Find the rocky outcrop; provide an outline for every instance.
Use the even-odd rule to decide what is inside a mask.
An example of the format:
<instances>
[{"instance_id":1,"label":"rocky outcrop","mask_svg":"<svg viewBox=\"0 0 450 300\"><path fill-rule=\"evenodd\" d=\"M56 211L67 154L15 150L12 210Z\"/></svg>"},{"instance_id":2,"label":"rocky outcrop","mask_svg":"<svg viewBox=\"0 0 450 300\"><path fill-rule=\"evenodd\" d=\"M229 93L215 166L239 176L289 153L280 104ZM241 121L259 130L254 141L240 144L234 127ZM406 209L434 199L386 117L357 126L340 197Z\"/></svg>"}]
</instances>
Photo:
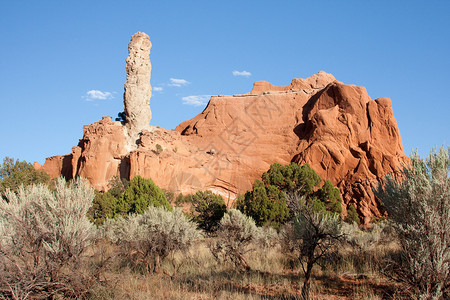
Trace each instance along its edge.
<instances>
[{"instance_id":1,"label":"rocky outcrop","mask_svg":"<svg viewBox=\"0 0 450 300\"><path fill-rule=\"evenodd\" d=\"M61 174L68 179L79 177L85 178L98 190L108 190L108 182L114 175L129 179L137 175L153 179L158 186L176 192L189 193L208 189L223 195L229 204L240 194L250 189L253 182L275 162L286 164L291 162L308 163L322 178L331 180L342 191L344 215L349 204L355 205L365 224L373 217L382 217L381 206L371 190L387 173L397 173L401 166L409 162L404 153L399 131L393 115L391 103L388 98L370 99L365 88L341 83L328 73L320 72L306 79L293 79L289 86L279 87L261 80L254 84L252 91L246 94L230 96L213 96L202 113L178 125L174 131L148 126L151 116L149 102L151 93L149 52L151 45L147 35L138 32L132 39L129 47L130 55L127 60L127 81L125 85L124 104L126 115L125 125L108 117L84 127L84 135L71 154L47 158L43 167L53 178Z\"/></svg>"},{"instance_id":2,"label":"rocky outcrop","mask_svg":"<svg viewBox=\"0 0 450 300\"><path fill-rule=\"evenodd\" d=\"M148 128L151 119L150 100L152 92L150 83L151 73L151 63L149 57L152 45L149 36L141 31L132 36L128 46L129 55L126 60L126 70L127 78L124 87L124 110L126 118L125 125L130 136L136 139L139 132Z\"/></svg>"},{"instance_id":3,"label":"rocky outcrop","mask_svg":"<svg viewBox=\"0 0 450 300\"><path fill-rule=\"evenodd\" d=\"M365 88L334 82L311 98L304 108L302 120L295 126L295 132L299 137L299 141L293 161L301 164L308 163L323 178L328 178L341 190L346 208L350 204L355 205L367 224L372 216L380 217L379 204L372 191L372 187L378 183L388 173L398 174L400 166L408 163L408 159L404 154L399 131L393 113L390 99L386 98L371 100L367 94Z\"/></svg>"}]
</instances>

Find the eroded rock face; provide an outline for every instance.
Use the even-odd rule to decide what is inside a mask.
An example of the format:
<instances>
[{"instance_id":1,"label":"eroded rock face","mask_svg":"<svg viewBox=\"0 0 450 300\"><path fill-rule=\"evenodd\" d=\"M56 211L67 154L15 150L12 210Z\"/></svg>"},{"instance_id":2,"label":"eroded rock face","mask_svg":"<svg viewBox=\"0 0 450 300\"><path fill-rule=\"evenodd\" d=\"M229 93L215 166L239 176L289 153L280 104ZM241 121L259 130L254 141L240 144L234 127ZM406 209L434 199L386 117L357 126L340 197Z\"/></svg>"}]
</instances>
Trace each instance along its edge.
<instances>
[{"instance_id":1,"label":"eroded rock face","mask_svg":"<svg viewBox=\"0 0 450 300\"><path fill-rule=\"evenodd\" d=\"M126 67L127 79L124 85L124 110L126 117L126 121L125 125L130 136L137 138L138 133L144 129L148 128L151 119L150 100L152 92L150 83L151 73L151 63L149 57L152 45L149 36L141 31L132 36L128 46L129 55L126 60Z\"/></svg>"},{"instance_id":2,"label":"eroded rock face","mask_svg":"<svg viewBox=\"0 0 450 300\"><path fill-rule=\"evenodd\" d=\"M329 179L341 189L346 210L348 204L353 204L364 218L364 223L368 223L372 216L380 217L379 204L372 191L372 187L378 183L388 173L399 174L399 168L409 162L404 153L399 131L393 113L390 99L386 98L371 100L364 88L334 82L311 98L308 104L304 107L303 118L295 127L295 131L299 137L299 141L293 161L301 164L308 163L323 178Z\"/></svg>"},{"instance_id":3,"label":"eroded rock face","mask_svg":"<svg viewBox=\"0 0 450 300\"><path fill-rule=\"evenodd\" d=\"M366 224L375 216L382 216L380 205L370 188L388 173L395 173L402 164L408 163L408 159L404 154L399 131L393 115L390 99L386 98L371 100L364 88L340 83L330 74L320 72L306 79L294 79L290 85L283 87L274 86L267 82L256 82L251 92L243 95L227 96L213 96L204 111L190 120L183 122L173 131L158 128L142 131L139 144L133 151L123 146L127 137L120 130L120 123L106 119L85 127L84 137L70 155L47 159L44 169L56 174L56 168L61 173L86 177L95 188L107 189L108 179L114 175L130 178L139 175L152 178L160 187L179 192L188 193L208 189L223 195L230 204L238 194L250 190L253 182L275 162L286 164L291 162L308 163L322 178L331 180L342 191L344 202L344 215L349 204L354 204Z\"/></svg>"}]
</instances>

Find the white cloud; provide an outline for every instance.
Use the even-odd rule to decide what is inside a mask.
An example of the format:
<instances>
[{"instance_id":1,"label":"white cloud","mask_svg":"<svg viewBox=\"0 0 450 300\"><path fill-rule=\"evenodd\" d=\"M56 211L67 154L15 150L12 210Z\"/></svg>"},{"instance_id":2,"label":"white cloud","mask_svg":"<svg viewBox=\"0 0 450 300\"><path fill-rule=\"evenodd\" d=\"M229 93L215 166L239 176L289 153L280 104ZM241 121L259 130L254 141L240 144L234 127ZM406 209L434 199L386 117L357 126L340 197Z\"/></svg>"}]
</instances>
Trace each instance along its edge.
<instances>
[{"instance_id":1,"label":"white cloud","mask_svg":"<svg viewBox=\"0 0 450 300\"><path fill-rule=\"evenodd\" d=\"M183 104L197 106L202 106L207 104L211 96L212 95L190 95L192 96L188 96L182 97Z\"/></svg>"},{"instance_id":2,"label":"white cloud","mask_svg":"<svg viewBox=\"0 0 450 300\"><path fill-rule=\"evenodd\" d=\"M182 79L170 78L170 83L167 85L172 86L179 87L188 85L189 83L190 85L190 82L184 79Z\"/></svg>"},{"instance_id":3,"label":"white cloud","mask_svg":"<svg viewBox=\"0 0 450 300\"><path fill-rule=\"evenodd\" d=\"M112 99L114 98L113 93L109 92L104 92L97 90L91 90L87 92L85 96L83 96L87 101L102 100Z\"/></svg>"},{"instance_id":4,"label":"white cloud","mask_svg":"<svg viewBox=\"0 0 450 300\"><path fill-rule=\"evenodd\" d=\"M251 73L247 71L243 70L244 71L239 71L235 70L231 73L235 76L244 76L246 77L251 76Z\"/></svg>"},{"instance_id":5,"label":"white cloud","mask_svg":"<svg viewBox=\"0 0 450 300\"><path fill-rule=\"evenodd\" d=\"M153 87L152 90L156 92L160 92L163 91L163 87Z\"/></svg>"}]
</instances>

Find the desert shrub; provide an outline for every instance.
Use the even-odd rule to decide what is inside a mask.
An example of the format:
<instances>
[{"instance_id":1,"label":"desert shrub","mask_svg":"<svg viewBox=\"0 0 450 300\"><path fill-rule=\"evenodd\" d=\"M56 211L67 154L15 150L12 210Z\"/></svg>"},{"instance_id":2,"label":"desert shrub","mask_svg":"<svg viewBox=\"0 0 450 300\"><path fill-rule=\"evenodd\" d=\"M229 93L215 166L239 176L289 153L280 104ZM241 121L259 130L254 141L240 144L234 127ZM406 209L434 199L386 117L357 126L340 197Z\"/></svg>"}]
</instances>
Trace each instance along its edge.
<instances>
[{"instance_id":1,"label":"desert shrub","mask_svg":"<svg viewBox=\"0 0 450 300\"><path fill-rule=\"evenodd\" d=\"M288 197L294 197L293 201L299 202L300 204L292 222L285 227L282 232L284 243L284 249L292 253L297 253L305 276L305 280L302 289L302 295L303 299L309 299L310 281L312 269L318 261L328 255L339 240L342 238L341 225L340 219L338 215L331 213L319 211L314 207L314 203L305 201L305 196L291 195Z\"/></svg>"},{"instance_id":2,"label":"desert shrub","mask_svg":"<svg viewBox=\"0 0 450 300\"><path fill-rule=\"evenodd\" d=\"M352 204L351 203L348 207L347 211L347 215L345 218L345 222L346 222L350 224L354 223L359 224L361 223L359 216L354 205Z\"/></svg>"},{"instance_id":3,"label":"desert shrub","mask_svg":"<svg viewBox=\"0 0 450 300\"><path fill-rule=\"evenodd\" d=\"M254 219L258 226L263 226L268 225L278 228L295 215L289 211L299 205L294 203L288 203L286 198L288 194L293 194L301 196L311 202L314 202L316 209L340 214L342 211L341 201L342 202L339 190L328 180L315 193L313 189L317 188L322 180L312 168L307 164L302 166L296 163L292 163L285 166L275 163L271 165L269 170L262 175L262 181L256 180L253 186L252 191L248 191L243 198L237 199L236 208ZM289 207L289 205L294 205L294 207Z\"/></svg>"},{"instance_id":4,"label":"desert shrub","mask_svg":"<svg viewBox=\"0 0 450 300\"><path fill-rule=\"evenodd\" d=\"M156 144L155 147L155 153L159 155L159 154L163 152L164 150L160 144Z\"/></svg>"},{"instance_id":5,"label":"desert shrub","mask_svg":"<svg viewBox=\"0 0 450 300\"><path fill-rule=\"evenodd\" d=\"M255 221L258 226L269 225L269 226L278 227L283 224L289 213L284 194L273 185L266 186L262 181L256 180L253 185L253 189L245 194L244 197L239 199L236 204L236 209L251 217Z\"/></svg>"},{"instance_id":6,"label":"desert shrub","mask_svg":"<svg viewBox=\"0 0 450 300\"><path fill-rule=\"evenodd\" d=\"M21 185L26 186L32 184L40 184L38 183L48 184L50 180L49 175L45 171L41 170L35 170L33 166L29 163L25 161L14 160L13 158L5 157L3 163L0 167L0 195L5 193L4 192L9 189L16 192Z\"/></svg>"},{"instance_id":7,"label":"desert shrub","mask_svg":"<svg viewBox=\"0 0 450 300\"><path fill-rule=\"evenodd\" d=\"M395 236L392 233L392 226L387 222L372 223L370 228L360 228L356 222L348 223L342 223L342 233L343 231L342 245L339 257L351 263L358 273L365 273L368 267L378 269L387 255L389 255L394 252L397 247Z\"/></svg>"},{"instance_id":8,"label":"desert shrub","mask_svg":"<svg viewBox=\"0 0 450 300\"><path fill-rule=\"evenodd\" d=\"M102 193L102 192L95 191L94 199L92 205L88 211L87 216L91 222L98 226L102 225L106 219L115 217L115 207L118 199L114 197L110 192L106 192Z\"/></svg>"},{"instance_id":9,"label":"desert shrub","mask_svg":"<svg viewBox=\"0 0 450 300\"><path fill-rule=\"evenodd\" d=\"M199 191L190 197L191 207L192 220L199 224L199 227L203 229L208 232L211 232L215 230L226 211L226 206L222 196L214 194L210 191Z\"/></svg>"},{"instance_id":10,"label":"desert shrub","mask_svg":"<svg viewBox=\"0 0 450 300\"><path fill-rule=\"evenodd\" d=\"M389 215L399 239L400 245L402 250L398 259L393 261L391 270L394 278L407 284L412 297L418 299L442 299L449 296L450 280L450 188L449 172L450 152L442 147L437 153L435 148L425 161L416 152L412 153L410 166L404 168L402 180L396 180L391 176L387 176L384 185L380 185L376 194L382 201Z\"/></svg>"},{"instance_id":11,"label":"desert shrub","mask_svg":"<svg viewBox=\"0 0 450 300\"><path fill-rule=\"evenodd\" d=\"M342 201L339 189L333 186L330 180L326 180L321 188L312 194L317 198L317 199L323 203L326 211L335 213L340 214L342 213L342 207L341 203Z\"/></svg>"},{"instance_id":12,"label":"desert shrub","mask_svg":"<svg viewBox=\"0 0 450 300\"><path fill-rule=\"evenodd\" d=\"M145 179L140 176L136 176L130 181L128 186L118 201L115 210L116 215L137 214L142 214L150 206L164 206L167 210L171 210L172 208L161 189L150 179Z\"/></svg>"},{"instance_id":13,"label":"desert shrub","mask_svg":"<svg viewBox=\"0 0 450 300\"><path fill-rule=\"evenodd\" d=\"M259 229L252 218L245 215L238 210L234 209L230 209L223 217L220 222L219 227L216 233L217 237L214 242L210 245L212 253L218 260L222 260L230 262L240 270L251 270L246 258L246 254L255 250L255 244L261 236L260 230Z\"/></svg>"},{"instance_id":14,"label":"desert shrub","mask_svg":"<svg viewBox=\"0 0 450 300\"><path fill-rule=\"evenodd\" d=\"M93 192L83 181L77 180L67 185L63 179L59 178L56 182L54 191L50 191L48 187L43 184L18 187L17 194L7 189L6 194L6 201L0 199L0 295L7 298L22 299L27 297L34 298L45 298L63 294L68 297L81 297L86 291L88 284L87 280L80 271L80 260L93 236L93 228L86 215L94 197Z\"/></svg>"},{"instance_id":15,"label":"desert shrub","mask_svg":"<svg viewBox=\"0 0 450 300\"><path fill-rule=\"evenodd\" d=\"M278 163L272 164L267 172L263 173L262 178L263 182L267 185L274 185L280 190L289 193L294 193L302 195L308 195L312 193L314 188L319 185L322 180L312 168L308 164L300 165L296 163L291 163L288 165L284 166Z\"/></svg>"},{"instance_id":16,"label":"desert shrub","mask_svg":"<svg viewBox=\"0 0 450 300\"><path fill-rule=\"evenodd\" d=\"M142 215L133 214L125 218L120 217L116 220L109 220L105 223L104 228L107 237L119 246L121 256L125 259L135 268L142 267L145 272L159 272L161 263L163 260L176 251L185 251L191 246L193 242L202 235L197 229L196 224L188 220L179 208L176 208L172 211L167 210L164 206L156 207L150 205Z\"/></svg>"}]
</instances>

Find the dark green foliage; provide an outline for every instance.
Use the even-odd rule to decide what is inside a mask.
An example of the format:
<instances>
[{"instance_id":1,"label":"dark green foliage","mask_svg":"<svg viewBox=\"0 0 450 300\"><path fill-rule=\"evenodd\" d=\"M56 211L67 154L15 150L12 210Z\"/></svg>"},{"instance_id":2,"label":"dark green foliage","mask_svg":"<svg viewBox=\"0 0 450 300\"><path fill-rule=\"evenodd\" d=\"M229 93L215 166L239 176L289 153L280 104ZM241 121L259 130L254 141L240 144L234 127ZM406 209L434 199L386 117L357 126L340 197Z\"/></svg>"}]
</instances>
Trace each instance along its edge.
<instances>
[{"instance_id":1,"label":"dark green foliage","mask_svg":"<svg viewBox=\"0 0 450 300\"><path fill-rule=\"evenodd\" d=\"M263 182L267 185L274 185L280 190L290 193L291 192L301 195L308 195L312 193L314 188L319 185L322 180L318 174L307 164L302 166L296 163L291 163L288 165L284 166L278 163L275 163L271 165L269 170L262 175Z\"/></svg>"},{"instance_id":2,"label":"dark green foliage","mask_svg":"<svg viewBox=\"0 0 450 300\"><path fill-rule=\"evenodd\" d=\"M289 212L284 195L275 185L271 185L266 186L261 180L256 180L251 191L247 192L244 197L239 200L236 205L236 208L248 216L252 217L255 221L257 226L269 225L275 227L279 227L287 219Z\"/></svg>"},{"instance_id":3,"label":"dark green foliage","mask_svg":"<svg viewBox=\"0 0 450 300\"><path fill-rule=\"evenodd\" d=\"M118 199L112 195L109 191L104 193L95 191L95 196L92 205L87 214L88 217L91 222L98 226L102 225L106 219L115 217L115 207Z\"/></svg>"},{"instance_id":4,"label":"dark green foliage","mask_svg":"<svg viewBox=\"0 0 450 300\"><path fill-rule=\"evenodd\" d=\"M151 179L145 179L139 176L135 176L130 182L129 185L117 203L115 213L119 215L124 215L132 213L141 214L151 205L156 207L163 206L172 211L172 208L161 189L157 186L154 183Z\"/></svg>"},{"instance_id":5,"label":"dark green foliage","mask_svg":"<svg viewBox=\"0 0 450 300\"><path fill-rule=\"evenodd\" d=\"M324 203L325 210L331 212L335 213L340 214L342 213L342 209L341 202L342 202L339 189L335 188L331 182L332 181L326 180L321 188L314 193L314 196L318 198L317 199L323 203Z\"/></svg>"},{"instance_id":6,"label":"dark green foliage","mask_svg":"<svg viewBox=\"0 0 450 300\"><path fill-rule=\"evenodd\" d=\"M356 224L360 224L360 222L361 222L355 207L354 205L350 204L348 207L347 211L347 215L345 219L345 223L346 222L351 224L355 222Z\"/></svg>"},{"instance_id":7,"label":"dark green foliage","mask_svg":"<svg viewBox=\"0 0 450 300\"><path fill-rule=\"evenodd\" d=\"M191 206L192 220L198 223L200 228L204 229L206 231L210 232L215 230L223 216L226 211L226 206L222 197L222 196L214 194L210 191L199 191L190 197Z\"/></svg>"},{"instance_id":8,"label":"dark green foliage","mask_svg":"<svg viewBox=\"0 0 450 300\"><path fill-rule=\"evenodd\" d=\"M2 194L8 189L15 191L23 184L25 186L32 184L40 184L38 183L48 184L50 181L50 177L45 171L41 170L37 170L29 163L25 161L14 160L13 158L5 157L2 164L0 168L0 194Z\"/></svg>"},{"instance_id":9,"label":"dark green foliage","mask_svg":"<svg viewBox=\"0 0 450 300\"><path fill-rule=\"evenodd\" d=\"M271 165L269 170L262 175L262 181L258 180L255 181L252 191L248 191L243 198L238 199L236 208L254 219L258 226L269 225L274 227L278 227L289 219L293 217L294 211L290 214L289 209L295 209L296 204L288 208L286 197L287 194L294 194L299 197L304 197L307 201L312 203L315 211L331 212L339 214L342 212L340 192L327 180L321 188L314 192L322 180L318 174L307 164L301 166L295 162L285 166L275 163Z\"/></svg>"}]
</instances>

